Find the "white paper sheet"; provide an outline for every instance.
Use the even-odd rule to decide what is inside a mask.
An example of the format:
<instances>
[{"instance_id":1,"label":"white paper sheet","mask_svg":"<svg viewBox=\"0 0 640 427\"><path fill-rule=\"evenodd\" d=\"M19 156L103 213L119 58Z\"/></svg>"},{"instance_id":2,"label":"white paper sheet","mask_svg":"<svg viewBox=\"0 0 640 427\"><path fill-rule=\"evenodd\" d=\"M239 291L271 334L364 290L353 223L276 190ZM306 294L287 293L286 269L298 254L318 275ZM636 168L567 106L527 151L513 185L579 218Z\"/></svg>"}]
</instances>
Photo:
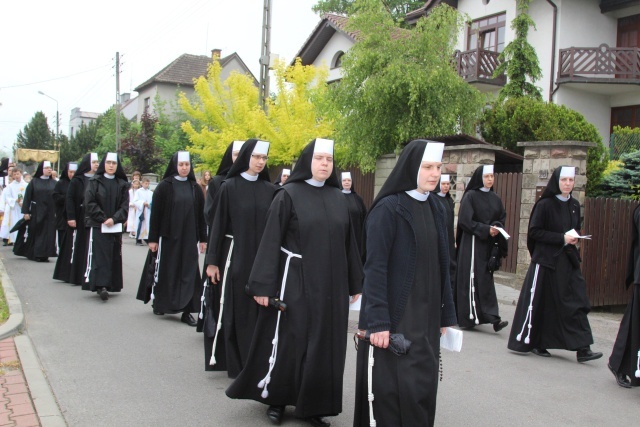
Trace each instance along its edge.
<instances>
[{"instance_id":1,"label":"white paper sheet","mask_svg":"<svg viewBox=\"0 0 640 427\"><path fill-rule=\"evenodd\" d=\"M565 233L567 235L571 237L582 239L588 239L590 240L592 236L590 235L585 235L583 236L579 235L575 229L571 229L571 230Z\"/></svg>"},{"instance_id":2,"label":"white paper sheet","mask_svg":"<svg viewBox=\"0 0 640 427\"><path fill-rule=\"evenodd\" d=\"M510 236L504 229L500 227L496 227L494 226L493 228L497 229L502 235L507 241L510 237Z\"/></svg>"},{"instance_id":3,"label":"white paper sheet","mask_svg":"<svg viewBox=\"0 0 640 427\"><path fill-rule=\"evenodd\" d=\"M117 223L112 226L107 226L103 223L101 227L101 232L104 233L122 233L122 223Z\"/></svg>"},{"instance_id":4,"label":"white paper sheet","mask_svg":"<svg viewBox=\"0 0 640 427\"><path fill-rule=\"evenodd\" d=\"M447 328L446 333L440 337L440 344L441 348L451 351L460 352L462 347L463 337L463 332L459 330L449 327L451 328Z\"/></svg>"}]
</instances>

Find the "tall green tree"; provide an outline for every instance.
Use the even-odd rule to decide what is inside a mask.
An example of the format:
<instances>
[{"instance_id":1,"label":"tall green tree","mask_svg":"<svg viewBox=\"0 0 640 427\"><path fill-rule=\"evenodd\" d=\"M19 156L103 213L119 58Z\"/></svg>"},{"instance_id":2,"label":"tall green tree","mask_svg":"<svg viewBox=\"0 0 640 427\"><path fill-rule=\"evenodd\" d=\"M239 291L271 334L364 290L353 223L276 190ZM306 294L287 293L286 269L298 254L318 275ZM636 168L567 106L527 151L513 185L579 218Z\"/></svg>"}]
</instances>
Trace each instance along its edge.
<instances>
[{"instance_id":1,"label":"tall green tree","mask_svg":"<svg viewBox=\"0 0 640 427\"><path fill-rule=\"evenodd\" d=\"M499 92L498 103L508 98L527 97L542 101L542 94L540 90L535 84L543 75L535 49L528 41L528 33L530 28L535 28L535 24L528 12L530 0L517 0L518 14L511 23L511 27L517 35L505 48L499 57L500 65L496 68L494 75L506 74L507 82Z\"/></svg>"},{"instance_id":2,"label":"tall green tree","mask_svg":"<svg viewBox=\"0 0 640 427\"><path fill-rule=\"evenodd\" d=\"M425 0L379 0L378 2L390 13L392 17L398 21L403 21L406 14L425 5ZM352 14L356 0L320 0L311 8L314 12L320 15L327 13L333 13L345 15Z\"/></svg>"},{"instance_id":3,"label":"tall green tree","mask_svg":"<svg viewBox=\"0 0 640 427\"><path fill-rule=\"evenodd\" d=\"M456 40L464 24L463 17L454 9L445 5L437 6L427 18L420 19L413 30L403 30L393 20L378 0L358 0L348 24L350 31L360 31L359 41L343 56L343 79L333 87L332 96L335 107L341 114L336 124L337 138L344 153L346 163L358 165L366 170L372 170L379 156L401 148L408 140L419 137L431 137L461 133L472 133L484 105L484 96L460 77L456 72L453 62Z\"/></svg>"},{"instance_id":4,"label":"tall green tree","mask_svg":"<svg viewBox=\"0 0 640 427\"><path fill-rule=\"evenodd\" d=\"M98 129L100 125L100 121L102 116L98 116L97 120L90 123L88 125L83 123L75 134L71 138L69 141L69 145L68 150L63 150L63 158L69 161L80 161L84 155L91 152L95 152L100 142L98 139Z\"/></svg>"},{"instance_id":5,"label":"tall green tree","mask_svg":"<svg viewBox=\"0 0 640 427\"><path fill-rule=\"evenodd\" d=\"M177 103L181 93L177 91L175 101L164 101L157 94L154 100L154 110L158 120L155 127L155 146L161 151L161 155L166 164L175 152L188 149L189 141L188 135L182 129L182 123L189 120L189 116L181 109ZM194 155L194 163L198 163L198 157Z\"/></svg>"},{"instance_id":6,"label":"tall green tree","mask_svg":"<svg viewBox=\"0 0 640 427\"><path fill-rule=\"evenodd\" d=\"M146 111L141 115L140 126L140 130L132 129L122 141L122 152L128 159L127 165L129 173L137 170L143 173L151 172L160 173L160 168L164 165L165 161L155 144L155 131L158 121L157 117Z\"/></svg>"},{"instance_id":7,"label":"tall green tree","mask_svg":"<svg viewBox=\"0 0 640 427\"><path fill-rule=\"evenodd\" d=\"M14 149L22 148L52 150L54 146L55 135L50 128L46 117L43 112L40 111L35 113L30 122L18 133Z\"/></svg>"}]
</instances>

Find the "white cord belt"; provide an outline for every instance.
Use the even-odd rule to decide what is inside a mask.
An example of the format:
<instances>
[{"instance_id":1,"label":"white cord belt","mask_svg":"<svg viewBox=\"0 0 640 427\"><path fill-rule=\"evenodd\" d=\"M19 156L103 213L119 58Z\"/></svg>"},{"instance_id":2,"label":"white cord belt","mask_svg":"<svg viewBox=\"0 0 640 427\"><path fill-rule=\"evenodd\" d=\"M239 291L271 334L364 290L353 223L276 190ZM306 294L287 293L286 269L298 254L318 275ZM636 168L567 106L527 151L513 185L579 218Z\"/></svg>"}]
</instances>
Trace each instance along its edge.
<instances>
[{"instance_id":1,"label":"white cord belt","mask_svg":"<svg viewBox=\"0 0 640 427\"><path fill-rule=\"evenodd\" d=\"M475 286L474 282L475 274L475 235L472 235L472 240L471 263L470 271L469 290L469 305L470 310L469 319L475 319L475 324L479 324L476 306L475 295Z\"/></svg>"},{"instance_id":2,"label":"white cord belt","mask_svg":"<svg viewBox=\"0 0 640 427\"><path fill-rule=\"evenodd\" d=\"M226 286L227 276L228 271L230 266L232 254L234 246L234 239L232 235L225 235L225 237L230 238L231 242L225 264L221 289L220 306L218 320L216 327L216 331L212 347L212 355L209 364L212 366L216 364L215 353L219 333L222 327L222 318L224 306L224 299ZM204 290L203 292L203 299L204 297Z\"/></svg>"},{"instance_id":3,"label":"white cord belt","mask_svg":"<svg viewBox=\"0 0 640 427\"><path fill-rule=\"evenodd\" d=\"M277 320L274 337L272 341L272 351L269 360L269 368L266 376L259 382L258 387L263 389L261 394L262 398L267 398L269 394L267 389L271 379L271 374L275 365L277 353L279 333L279 324L282 311L278 310L277 316ZM281 301L284 299L286 284L290 262L293 257L302 259L301 254L296 254L282 247L280 248L287 256L279 297Z\"/></svg>"},{"instance_id":4,"label":"white cord belt","mask_svg":"<svg viewBox=\"0 0 640 427\"><path fill-rule=\"evenodd\" d=\"M536 264L531 290L530 303L528 307L526 316L520 333L516 337L517 341L521 341L522 336L526 325L528 328L528 332L525 338L524 342L529 345L530 341L530 338L532 326L532 315L533 305L537 283L538 276L539 272L539 264Z\"/></svg>"},{"instance_id":5,"label":"white cord belt","mask_svg":"<svg viewBox=\"0 0 640 427\"><path fill-rule=\"evenodd\" d=\"M87 268L85 272L85 283L89 283L90 279L89 280L91 269L92 269L93 243L93 231L94 227L91 227L90 231L89 244L87 260Z\"/></svg>"},{"instance_id":6,"label":"white cord belt","mask_svg":"<svg viewBox=\"0 0 640 427\"><path fill-rule=\"evenodd\" d=\"M76 237L77 233L77 229L74 229L73 233L72 248L71 256L70 260L70 264L73 264L73 260L75 251Z\"/></svg>"},{"instance_id":7,"label":"white cord belt","mask_svg":"<svg viewBox=\"0 0 640 427\"><path fill-rule=\"evenodd\" d=\"M162 237L159 237L158 250L158 252L155 263L154 278L154 283L152 287L151 296L150 294L150 299L153 300L155 299L155 288L158 282L161 257L161 255Z\"/></svg>"}]
</instances>

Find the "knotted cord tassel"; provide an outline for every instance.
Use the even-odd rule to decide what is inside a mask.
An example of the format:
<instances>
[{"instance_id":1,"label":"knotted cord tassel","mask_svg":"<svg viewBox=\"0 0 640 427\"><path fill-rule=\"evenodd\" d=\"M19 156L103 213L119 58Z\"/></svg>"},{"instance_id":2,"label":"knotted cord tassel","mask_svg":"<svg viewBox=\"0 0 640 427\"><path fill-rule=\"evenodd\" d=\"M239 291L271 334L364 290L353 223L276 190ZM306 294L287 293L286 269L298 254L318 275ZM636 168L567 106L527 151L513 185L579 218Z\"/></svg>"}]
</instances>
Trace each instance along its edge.
<instances>
[{"instance_id":1,"label":"knotted cord tassel","mask_svg":"<svg viewBox=\"0 0 640 427\"><path fill-rule=\"evenodd\" d=\"M85 283L89 283L90 274L92 267L93 245L93 231L94 227L91 227L90 230L89 247L87 259L87 268L85 272Z\"/></svg>"},{"instance_id":2,"label":"knotted cord tassel","mask_svg":"<svg viewBox=\"0 0 640 427\"><path fill-rule=\"evenodd\" d=\"M269 360L269 368L265 377L258 383L258 387L263 389L261 396L266 399L269 395L267 387L271 379L271 374L274 368L276 361L279 336L279 325L282 311L278 310L277 317L276 327L273 340L272 341L272 351ZM283 301L286 287L286 283L291 257L302 258L301 255L291 252L283 247L279 248L287 255L281 286L280 295L280 300Z\"/></svg>"},{"instance_id":3,"label":"knotted cord tassel","mask_svg":"<svg viewBox=\"0 0 640 427\"><path fill-rule=\"evenodd\" d=\"M153 283L150 299L153 301L155 298L155 288L158 282L159 278L159 273L161 257L162 237L159 238L158 248L158 252L155 263L154 278L154 285Z\"/></svg>"},{"instance_id":4,"label":"knotted cord tassel","mask_svg":"<svg viewBox=\"0 0 640 427\"><path fill-rule=\"evenodd\" d=\"M228 271L231 263L231 259L233 251L234 245L234 240L233 236L229 235L225 235L225 237L230 238L231 242L225 264L221 289L220 306L218 320L216 330L212 347L212 355L209 362L210 366L214 366L216 364L215 353L219 333L222 327L222 322L224 306L225 293L227 277Z\"/></svg>"},{"instance_id":5,"label":"knotted cord tassel","mask_svg":"<svg viewBox=\"0 0 640 427\"><path fill-rule=\"evenodd\" d=\"M529 345L530 341L530 338L532 326L532 317L533 305L537 284L537 280L539 272L539 264L536 264L532 286L531 291L530 302L524 322L520 333L516 337L517 341L521 341L522 336L526 325L528 329L528 332L524 342Z\"/></svg>"},{"instance_id":6,"label":"knotted cord tassel","mask_svg":"<svg viewBox=\"0 0 640 427\"><path fill-rule=\"evenodd\" d=\"M373 367L375 363L374 356L374 346L370 344L369 348L368 361L368 376L367 380L368 384L368 393L369 411L370 427L376 427L376 421L374 417L373 407L374 395L373 393L372 378Z\"/></svg>"},{"instance_id":7,"label":"knotted cord tassel","mask_svg":"<svg viewBox=\"0 0 640 427\"><path fill-rule=\"evenodd\" d=\"M638 378L640 378L640 351L639 349L638 354L637 369L635 373L635 377Z\"/></svg>"}]
</instances>

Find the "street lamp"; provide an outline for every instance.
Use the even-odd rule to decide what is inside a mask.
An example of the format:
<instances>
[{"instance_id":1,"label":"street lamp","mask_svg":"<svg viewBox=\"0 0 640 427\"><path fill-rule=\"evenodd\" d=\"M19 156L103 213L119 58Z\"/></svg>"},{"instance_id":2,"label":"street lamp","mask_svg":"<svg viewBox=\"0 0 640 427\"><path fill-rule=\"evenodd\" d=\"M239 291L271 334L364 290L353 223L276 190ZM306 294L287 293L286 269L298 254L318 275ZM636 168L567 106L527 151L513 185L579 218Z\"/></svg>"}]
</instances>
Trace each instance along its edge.
<instances>
[{"instance_id":1,"label":"street lamp","mask_svg":"<svg viewBox=\"0 0 640 427\"><path fill-rule=\"evenodd\" d=\"M57 168L58 176L60 173L60 151L59 130L59 115L58 100L48 95L41 91L38 91L39 94L47 97L51 99L56 102L56 144L54 144L54 149L57 144L58 152L58 163Z\"/></svg>"}]
</instances>

